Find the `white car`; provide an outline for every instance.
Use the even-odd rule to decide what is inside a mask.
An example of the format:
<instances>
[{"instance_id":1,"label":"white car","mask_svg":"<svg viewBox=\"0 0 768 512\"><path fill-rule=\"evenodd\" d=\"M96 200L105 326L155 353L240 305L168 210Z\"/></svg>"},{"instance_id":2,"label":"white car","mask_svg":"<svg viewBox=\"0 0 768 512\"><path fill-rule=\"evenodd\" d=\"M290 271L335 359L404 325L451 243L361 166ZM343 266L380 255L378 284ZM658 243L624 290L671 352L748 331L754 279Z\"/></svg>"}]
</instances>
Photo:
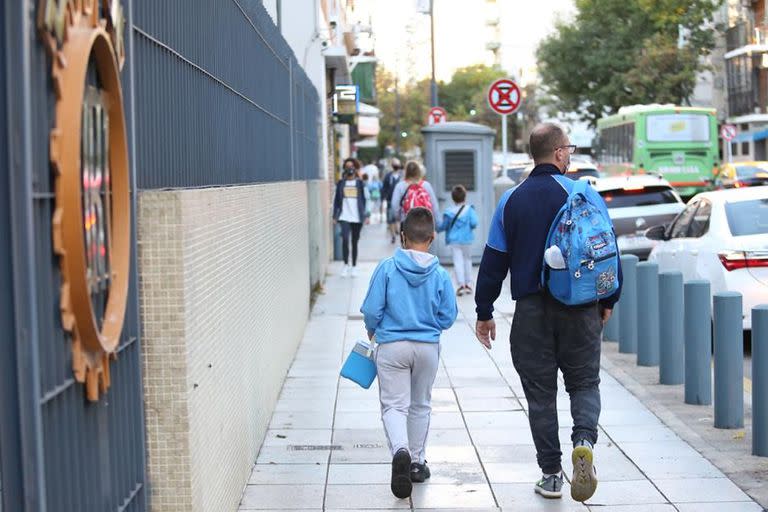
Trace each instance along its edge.
<instances>
[{"instance_id":1,"label":"white car","mask_svg":"<svg viewBox=\"0 0 768 512\"><path fill-rule=\"evenodd\" d=\"M667 181L657 175L636 175L634 176L598 178L581 178L589 180L604 199L616 233L618 245L622 254L634 254L644 260L658 242L645 237L645 231L653 226L670 222L686 207L678 194Z\"/></svg>"},{"instance_id":2,"label":"white car","mask_svg":"<svg viewBox=\"0 0 768 512\"><path fill-rule=\"evenodd\" d=\"M661 271L680 270L685 280L704 279L710 281L712 294L731 290L743 295L743 328L751 331L751 310L755 305L768 303L768 186L700 193L691 199L682 213L670 225L651 228L645 233L649 238L662 240L650 254L649 261L657 262Z\"/></svg>"}]
</instances>

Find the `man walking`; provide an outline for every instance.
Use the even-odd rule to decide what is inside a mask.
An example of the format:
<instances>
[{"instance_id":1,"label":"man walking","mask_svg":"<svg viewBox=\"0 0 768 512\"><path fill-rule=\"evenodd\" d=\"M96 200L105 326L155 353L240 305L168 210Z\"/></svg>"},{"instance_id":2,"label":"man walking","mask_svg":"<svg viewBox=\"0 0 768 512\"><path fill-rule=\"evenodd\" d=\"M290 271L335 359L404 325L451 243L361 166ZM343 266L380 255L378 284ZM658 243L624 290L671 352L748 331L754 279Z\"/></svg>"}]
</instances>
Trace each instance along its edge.
<instances>
[{"instance_id":1,"label":"man walking","mask_svg":"<svg viewBox=\"0 0 768 512\"><path fill-rule=\"evenodd\" d=\"M399 232L397 218L397 208L393 207L392 202L392 198L395 187L400 181L402 177L402 164L398 158L392 158L391 163L392 170L385 175L382 185L381 195L382 200L386 200L387 204L386 218L388 231L391 238L391 243L394 244Z\"/></svg>"},{"instance_id":2,"label":"man walking","mask_svg":"<svg viewBox=\"0 0 768 512\"><path fill-rule=\"evenodd\" d=\"M556 401L558 368L562 372L571 403L574 472L571 487L572 498L582 503L593 495L597 486L597 479L593 464L593 448L597 440L597 428L600 411L599 375L601 331L619 297L620 290L605 299L580 306L566 306L553 297L542 283L544 253L550 226L570 195L555 177L566 172L570 164L570 156L575 149L562 129L557 124L545 123L535 127L530 137L530 150L535 166L528 179L502 196L493 218L487 244L480 265L475 299L477 316L476 335L485 347L490 348L496 334L492 315L494 302L499 295L506 274L511 273L511 293L516 305L510 337L511 354L514 366L520 377L529 407L529 420L542 477L535 485L535 492L547 498L561 498L563 481ZM622 274L618 268L619 283Z\"/></svg>"}]
</instances>

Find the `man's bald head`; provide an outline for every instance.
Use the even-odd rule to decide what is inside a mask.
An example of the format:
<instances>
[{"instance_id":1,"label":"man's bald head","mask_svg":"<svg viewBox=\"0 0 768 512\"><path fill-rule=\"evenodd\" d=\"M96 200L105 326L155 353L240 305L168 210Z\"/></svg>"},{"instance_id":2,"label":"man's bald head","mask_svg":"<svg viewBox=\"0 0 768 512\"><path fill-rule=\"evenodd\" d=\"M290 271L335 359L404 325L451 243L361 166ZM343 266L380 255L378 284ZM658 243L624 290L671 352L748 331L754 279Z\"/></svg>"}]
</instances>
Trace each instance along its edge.
<instances>
[{"instance_id":1,"label":"man's bald head","mask_svg":"<svg viewBox=\"0 0 768 512\"><path fill-rule=\"evenodd\" d=\"M568 144L568 139L563 129L558 125L554 123L539 123L531 132L529 143L531 156L536 164L553 159L556 148Z\"/></svg>"}]
</instances>

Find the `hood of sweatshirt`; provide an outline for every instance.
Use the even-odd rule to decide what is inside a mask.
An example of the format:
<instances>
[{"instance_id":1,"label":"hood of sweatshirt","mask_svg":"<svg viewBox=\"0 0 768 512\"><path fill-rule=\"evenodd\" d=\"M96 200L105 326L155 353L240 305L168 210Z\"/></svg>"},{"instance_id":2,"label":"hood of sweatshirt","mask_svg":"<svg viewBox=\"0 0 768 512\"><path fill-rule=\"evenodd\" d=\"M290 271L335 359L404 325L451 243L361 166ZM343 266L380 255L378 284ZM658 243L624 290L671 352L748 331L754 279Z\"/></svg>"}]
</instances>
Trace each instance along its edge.
<instances>
[{"instance_id":1,"label":"hood of sweatshirt","mask_svg":"<svg viewBox=\"0 0 768 512\"><path fill-rule=\"evenodd\" d=\"M419 286L426 281L429 276L438 268L439 264L438 259L434 255L420 251L406 250L398 248L394 255L394 260L395 266L398 270L406 279L411 286L415 287Z\"/></svg>"}]
</instances>

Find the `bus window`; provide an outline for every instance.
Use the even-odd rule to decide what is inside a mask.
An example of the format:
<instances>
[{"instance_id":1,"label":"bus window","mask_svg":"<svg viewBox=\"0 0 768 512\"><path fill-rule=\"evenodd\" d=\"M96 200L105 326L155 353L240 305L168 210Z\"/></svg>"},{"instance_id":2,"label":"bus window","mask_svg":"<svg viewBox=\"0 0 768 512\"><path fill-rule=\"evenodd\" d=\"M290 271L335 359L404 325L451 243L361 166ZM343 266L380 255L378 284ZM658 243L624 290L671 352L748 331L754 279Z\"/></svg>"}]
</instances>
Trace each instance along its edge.
<instances>
[{"instance_id":1,"label":"bus window","mask_svg":"<svg viewBox=\"0 0 768 512\"><path fill-rule=\"evenodd\" d=\"M649 142L710 142L710 117L705 114L653 114L647 116L646 123L647 138Z\"/></svg>"}]
</instances>

